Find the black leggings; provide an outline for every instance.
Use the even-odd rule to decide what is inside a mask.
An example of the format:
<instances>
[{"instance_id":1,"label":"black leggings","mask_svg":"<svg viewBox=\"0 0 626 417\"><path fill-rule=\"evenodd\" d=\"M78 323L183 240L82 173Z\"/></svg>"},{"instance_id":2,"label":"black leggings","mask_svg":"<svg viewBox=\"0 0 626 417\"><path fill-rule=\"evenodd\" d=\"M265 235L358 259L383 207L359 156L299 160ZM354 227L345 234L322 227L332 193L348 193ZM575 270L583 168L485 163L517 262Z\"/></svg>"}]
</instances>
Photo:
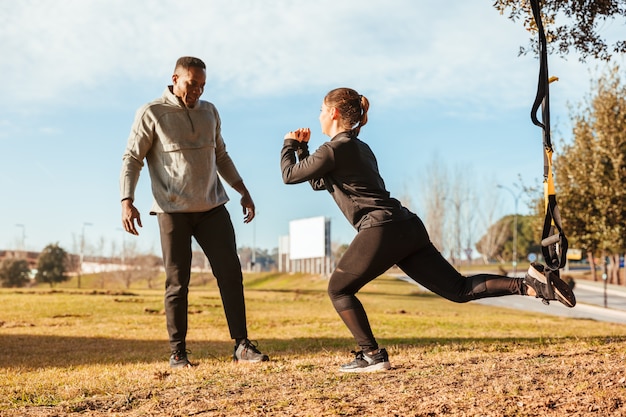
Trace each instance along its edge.
<instances>
[{"instance_id":1,"label":"black leggings","mask_svg":"<svg viewBox=\"0 0 626 417\"><path fill-rule=\"evenodd\" d=\"M428 234L421 220L416 217L410 220L390 223L380 226L360 230L340 260L329 281L328 292L334 307L354 337L360 348L366 351L376 350L378 345L374 337L364 308L355 295L362 287L395 265L415 281L435 293L449 300L460 303L482 298L516 294L524 295L523 279L487 274L464 277L443 257L430 241Z\"/></svg>"}]
</instances>

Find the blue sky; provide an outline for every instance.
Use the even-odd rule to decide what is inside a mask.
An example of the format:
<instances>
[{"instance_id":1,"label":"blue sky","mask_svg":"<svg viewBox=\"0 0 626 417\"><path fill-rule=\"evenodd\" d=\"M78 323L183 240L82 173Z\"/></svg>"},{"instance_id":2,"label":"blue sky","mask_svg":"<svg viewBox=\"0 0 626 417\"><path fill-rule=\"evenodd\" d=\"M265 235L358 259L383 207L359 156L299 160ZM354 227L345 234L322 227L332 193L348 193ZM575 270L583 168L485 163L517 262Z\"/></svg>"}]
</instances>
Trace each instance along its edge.
<instances>
[{"instance_id":1,"label":"blue sky","mask_svg":"<svg viewBox=\"0 0 626 417\"><path fill-rule=\"evenodd\" d=\"M521 174L528 185L540 185L543 166L540 130L531 124L528 113L536 92L538 62L532 56L517 57L519 46L527 44L528 34L521 25L499 15L490 1L362 0L264 0L167 0L141 1L103 0L0 2L0 72L5 80L0 108L0 189L4 193L0 207L0 249L19 247L24 233L26 249L37 250L54 241L74 252L83 231L91 247L105 241L104 255L122 242L118 181L122 155L136 108L160 95L169 81L177 57L192 54L206 61L208 78L203 99L213 102L219 108L226 145L257 205L257 217L252 224L244 225L236 191L229 189L231 214L240 246L277 247L279 236L288 234L288 221L313 216L330 216L333 242L348 243L355 233L326 193L312 191L307 185L285 186L280 177L279 154L285 132L300 127L311 127L313 148L324 141L317 119L322 98L332 87L352 86L371 100L370 121L360 135L377 153L380 170L391 193L419 200L420 179L434 159L453 169L464 169L470 181L493 190L497 184L513 185ZM595 62L580 63L574 55L567 60L550 57L550 72L561 79L551 87L554 139L570 137L568 104L576 106L589 91L590 81L605 67ZM146 168L142 174L136 200L144 225L137 240L140 249L159 251L157 219L147 214L152 200ZM513 213L513 198L500 189L499 214ZM607 24L606 31L622 30Z\"/></svg>"}]
</instances>

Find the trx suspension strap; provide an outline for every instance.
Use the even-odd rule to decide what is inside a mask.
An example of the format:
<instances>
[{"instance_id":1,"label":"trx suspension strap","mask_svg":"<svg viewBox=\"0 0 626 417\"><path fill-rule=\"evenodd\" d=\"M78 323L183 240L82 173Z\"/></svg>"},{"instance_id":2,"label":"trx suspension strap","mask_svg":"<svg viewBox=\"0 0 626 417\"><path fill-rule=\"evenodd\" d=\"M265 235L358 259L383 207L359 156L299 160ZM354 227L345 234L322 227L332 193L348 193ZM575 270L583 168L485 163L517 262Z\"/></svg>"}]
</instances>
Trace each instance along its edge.
<instances>
[{"instance_id":1,"label":"trx suspension strap","mask_svg":"<svg viewBox=\"0 0 626 417\"><path fill-rule=\"evenodd\" d=\"M547 43L540 12L540 0L531 0L532 11L539 35L538 43L540 60L540 65L537 94L531 112L531 119L534 124L542 129L544 150L544 182L545 216L541 242L542 252L546 265L546 275L550 280L550 276L553 272L558 278L559 270L565 266L568 243L562 228L560 215L556 199L552 168L552 157L553 151L550 134L549 89L549 83L557 78L550 79L548 74L547 51ZM537 113L541 106L541 122L537 118ZM552 294L552 285L548 285L549 291Z\"/></svg>"}]
</instances>

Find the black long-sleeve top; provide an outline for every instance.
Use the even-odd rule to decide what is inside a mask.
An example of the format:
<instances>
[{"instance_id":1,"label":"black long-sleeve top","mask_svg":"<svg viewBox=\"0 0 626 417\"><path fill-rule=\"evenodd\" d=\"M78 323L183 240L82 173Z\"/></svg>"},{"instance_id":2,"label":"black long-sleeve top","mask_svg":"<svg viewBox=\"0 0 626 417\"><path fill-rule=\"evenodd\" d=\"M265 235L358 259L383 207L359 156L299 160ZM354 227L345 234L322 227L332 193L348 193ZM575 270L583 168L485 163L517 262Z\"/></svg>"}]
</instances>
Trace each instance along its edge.
<instances>
[{"instance_id":1,"label":"black long-sleeve top","mask_svg":"<svg viewBox=\"0 0 626 417\"><path fill-rule=\"evenodd\" d=\"M328 190L344 215L357 230L380 225L393 221L401 221L416 216L406 208L386 190L384 182L379 173L376 159L369 146L349 132L342 132L320 146L313 154L309 154L308 143L286 138L281 153L281 165L282 177L285 184L295 184L308 181L314 190Z\"/></svg>"}]
</instances>

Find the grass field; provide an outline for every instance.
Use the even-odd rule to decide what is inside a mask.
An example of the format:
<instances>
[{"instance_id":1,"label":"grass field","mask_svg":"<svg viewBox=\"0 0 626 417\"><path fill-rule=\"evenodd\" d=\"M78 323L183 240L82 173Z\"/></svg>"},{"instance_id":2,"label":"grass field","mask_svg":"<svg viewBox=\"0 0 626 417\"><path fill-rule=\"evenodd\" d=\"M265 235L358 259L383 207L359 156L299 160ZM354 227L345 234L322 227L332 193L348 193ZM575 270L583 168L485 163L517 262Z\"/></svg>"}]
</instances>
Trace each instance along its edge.
<instances>
[{"instance_id":1,"label":"grass field","mask_svg":"<svg viewBox=\"0 0 626 417\"><path fill-rule=\"evenodd\" d=\"M190 296L190 330L187 343L197 368L170 371L161 290L129 289L74 289L72 282L57 288L0 289L0 416L415 416L626 416L626 326L536 314L472 304L454 304L391 277L381 277L365 287L360 296L380 343L388 349L393 369L382 373L358 375L338 373L336 367L352 359L353 341L328 300L324 278L302 275L249 275L245 280L250 337L272 358L268 363L246 365L231 363L232 349L215 281L192 288ZM86 287L102 279L82 277Z\"/></svg>"}]
</instances>

